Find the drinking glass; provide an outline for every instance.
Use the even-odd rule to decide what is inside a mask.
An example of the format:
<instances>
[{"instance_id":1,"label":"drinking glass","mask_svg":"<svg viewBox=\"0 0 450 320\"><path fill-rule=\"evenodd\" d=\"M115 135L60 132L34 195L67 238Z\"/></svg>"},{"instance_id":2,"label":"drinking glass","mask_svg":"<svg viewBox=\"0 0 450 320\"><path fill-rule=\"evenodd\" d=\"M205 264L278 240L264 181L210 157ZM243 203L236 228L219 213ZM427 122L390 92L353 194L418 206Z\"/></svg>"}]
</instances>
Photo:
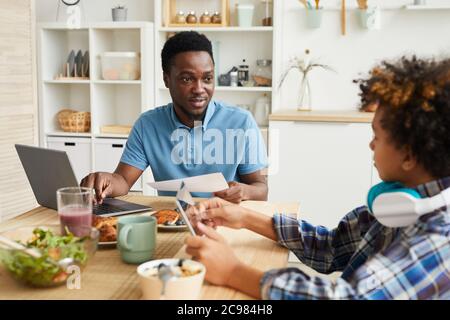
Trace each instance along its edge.
<instances>
[{"instance_id":1,"label":"drinking glass","mask_svg":"<svg viewBox=\"0 0 450 320\"><path fill-rule=\"evenodd\" d=\"M69 187L65 188L57 189L57 204L61 227L63 235L67 230L77 236L83 236L83 230L89 230L84 227L92 227L92 214L93 192L92 188L78 187Z\"/></svg>"}]
</instances>

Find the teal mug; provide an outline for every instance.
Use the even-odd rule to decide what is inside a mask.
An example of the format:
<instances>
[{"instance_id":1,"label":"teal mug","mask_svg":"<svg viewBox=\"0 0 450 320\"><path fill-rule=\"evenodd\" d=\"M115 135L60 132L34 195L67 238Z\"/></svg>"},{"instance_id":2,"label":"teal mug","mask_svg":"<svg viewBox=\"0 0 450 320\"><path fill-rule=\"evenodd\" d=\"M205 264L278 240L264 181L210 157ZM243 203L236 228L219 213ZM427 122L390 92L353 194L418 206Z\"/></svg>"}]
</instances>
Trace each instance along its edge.
<instances>
[{"instance_id":1,"label":"teal mug","mask_svg":"<svg viewBox=\"0 0 450 320\"><path fill-rule=\"evenodd\" d=\"M117 247L121 254L121 257L124 262L134 264L139 264L151 259L156 247L157 223L156 218L149 216L127 216L118 218L118 236Z\"/></svg>"}]
</instances>

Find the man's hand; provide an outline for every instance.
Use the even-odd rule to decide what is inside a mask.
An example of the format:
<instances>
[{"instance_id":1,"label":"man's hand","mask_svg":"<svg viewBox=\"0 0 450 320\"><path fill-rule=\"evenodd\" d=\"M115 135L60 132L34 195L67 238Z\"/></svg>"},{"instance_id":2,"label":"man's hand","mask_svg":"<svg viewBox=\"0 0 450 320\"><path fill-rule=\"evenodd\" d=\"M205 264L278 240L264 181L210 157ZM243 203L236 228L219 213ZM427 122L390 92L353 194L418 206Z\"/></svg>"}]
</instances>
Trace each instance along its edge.
<instances>
[{"instance_id":1,"label":"man's hand","mask_svg":"<svg viewBox=\"0 0 450 320\"><path fill-rule=\"evenodd\" d=\"M239 229L244 227L244 217L247 212L247 209L231 203L219 198L213 198L199 203L195 206L189 208L187 212L195 228L198 221L215 229L218 226L225 226L230 228ZM201 230L195 230L200 234L202 234Z\"/></svg>"},{"instance_id":2,"label":"man's hand","mask_svg":"<svg viewBox=\"0 0 450 320\"><path fill-rule=\"evenodd\" d=\"M215 196L231 202L239 204L242 200L247 200L246 193L246 188L249 187L245 184L239 183L240 182L230 181L232 182L228 182L229 188L218 192L215 192L214 195Z\"/></svg>"},{"instance_id":3,"label":"man's hand","mask_svg":"<svg viewBox=\"0 0 450 320\"><path fill-rule=\"evenodd\" d=\"M95 191L95 195L94 202L101 204L106 197L112 193L113 179L113 174L105 172L95 172L97 173L92 173L81 180L80 186L84 187L93 188Z\"/></svg>"},{"instance_id":4,"label":"man's hand","mask_svg":"<svg viewBox=\"0 0 450 320\"><path fill-rule=\"evenodd\" d=\"M202 263L206 268L206 272L205 279L210 282L217 285L230 285L230 280L234 273L235 269L239 267L241 263L234 254L230 246L225 241L223 237L212 228L198 222L197 227L206 237L194 236L186 237L186 253L192 255L193 259Z\"/></svg>"}]
</instances>

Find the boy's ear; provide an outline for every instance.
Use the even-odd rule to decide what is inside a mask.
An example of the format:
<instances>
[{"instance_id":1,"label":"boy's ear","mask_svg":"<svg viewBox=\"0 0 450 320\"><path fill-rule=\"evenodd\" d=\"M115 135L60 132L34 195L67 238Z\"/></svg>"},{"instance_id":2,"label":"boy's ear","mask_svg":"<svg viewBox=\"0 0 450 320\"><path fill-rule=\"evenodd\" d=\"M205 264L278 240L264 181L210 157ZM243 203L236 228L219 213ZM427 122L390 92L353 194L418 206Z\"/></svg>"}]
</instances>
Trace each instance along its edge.
<instances>
[{"instance_id":1,"label":"boy's ear","mask_svg":"<svg viewBox=\"0 0 450 320\"><path fill-rule=\"evenodd\" d=\"M412 154L410 149L408 147L405 151L405 155L402 164L402 169L405 171L410 171L414 169L417 165L417 161L415 157Z\"/></svg>"}]
</instances>

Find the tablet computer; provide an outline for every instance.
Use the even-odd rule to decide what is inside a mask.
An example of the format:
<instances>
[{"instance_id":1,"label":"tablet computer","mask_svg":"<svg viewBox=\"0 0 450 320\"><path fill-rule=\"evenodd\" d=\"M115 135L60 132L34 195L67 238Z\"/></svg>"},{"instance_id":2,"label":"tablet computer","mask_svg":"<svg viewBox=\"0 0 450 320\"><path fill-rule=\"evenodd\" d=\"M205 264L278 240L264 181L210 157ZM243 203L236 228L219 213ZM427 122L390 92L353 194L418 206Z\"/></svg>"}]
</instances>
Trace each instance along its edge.
<instances>
[{"instance_id":1,"label":"tablet computer","mask_svg":"<svg viewBox=\"0 0 450 320\"><path fill-rule=\"evenodd\" d=\"M190 231L193 236L197 235L188 216L186 212L189 206L195 204L192 198L192 197L186 188L184 183L182 182L176 196L176 204L178 209Z\"/></svg>"}]
</instances>

